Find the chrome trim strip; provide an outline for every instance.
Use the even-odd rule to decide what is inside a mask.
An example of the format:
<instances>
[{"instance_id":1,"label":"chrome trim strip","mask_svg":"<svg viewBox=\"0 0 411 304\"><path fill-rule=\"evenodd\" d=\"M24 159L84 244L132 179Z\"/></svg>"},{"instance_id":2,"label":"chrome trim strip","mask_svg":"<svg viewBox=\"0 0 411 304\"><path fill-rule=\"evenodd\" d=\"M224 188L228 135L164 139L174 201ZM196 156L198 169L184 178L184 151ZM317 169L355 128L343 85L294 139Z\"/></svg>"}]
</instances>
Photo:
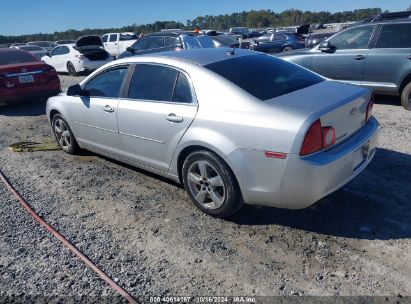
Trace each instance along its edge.
<instances>
[{"instance_id":1,"label":"chrome trim strip","mask_svg":"<svg viewBox=\"0 0 411 304\"><path fill-rule=\"evenodd\" d=\"M85 124L77 122L74 122L74 124L75 124L88 127L97 129L106 131L114 133L119 133L116 131L112 130L99 127Z\"/></svg>"},{"instance_id":2,"label":"chrome trim strip","mask_svg":"<svg viewBox=\"0 0 411 304\"><path fill-rule=\"evenodd\" d=\"M20 76L29 75L42 74L43 72L42 70L39 70L35 71L20 73L6 74L3 76L7 77L11 77Z\"/></svg>"},{"instance_id":3,"label":"chrome trim strip","mask_svg":"<svg viewBox=\"0 0 411 304\"><path fill-rule=\"evenodd\" d=\"M336 81L344 83L347 83L360 86L367 86L378 87L397 88L397 85L392 83L388 83L372 82L351 81L347 80L334 80Z\"/></svg>"},{"instance_id":4,"label":"chrome trim strip","mask_svg":"<svg viewBox=\"0 0 411 304\"><path fill-rule=\"evenodd\" d=\"M158 143L163 144L166 142L159 140L157 140L153 139L140 136L130 134L122 132L118 132L122 135L123 135L127 136L141 139L150 141Z\"/></svg>"}]
</instances>

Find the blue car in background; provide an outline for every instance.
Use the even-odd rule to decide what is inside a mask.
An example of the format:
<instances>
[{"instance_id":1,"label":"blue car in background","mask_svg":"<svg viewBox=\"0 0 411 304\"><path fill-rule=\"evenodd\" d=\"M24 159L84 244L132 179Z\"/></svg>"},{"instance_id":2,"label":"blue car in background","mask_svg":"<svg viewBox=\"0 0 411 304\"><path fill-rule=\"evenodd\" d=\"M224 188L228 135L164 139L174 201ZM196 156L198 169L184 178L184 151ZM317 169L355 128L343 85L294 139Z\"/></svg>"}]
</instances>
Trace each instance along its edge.
<instances>
[{"instance_id":1,"label":"blue car in background","mask_svg":"<svg viewBox=\"0 0 411 304\"><path fill-rule=\"evenodd\" d=\"M291 51L296 49L300 49L305 47L305 39L298 35L290 33L273 33L262 36L255 40L251 42L250 49L256 51L267 53L277 53Z\"/></svg>"}]
</instances>

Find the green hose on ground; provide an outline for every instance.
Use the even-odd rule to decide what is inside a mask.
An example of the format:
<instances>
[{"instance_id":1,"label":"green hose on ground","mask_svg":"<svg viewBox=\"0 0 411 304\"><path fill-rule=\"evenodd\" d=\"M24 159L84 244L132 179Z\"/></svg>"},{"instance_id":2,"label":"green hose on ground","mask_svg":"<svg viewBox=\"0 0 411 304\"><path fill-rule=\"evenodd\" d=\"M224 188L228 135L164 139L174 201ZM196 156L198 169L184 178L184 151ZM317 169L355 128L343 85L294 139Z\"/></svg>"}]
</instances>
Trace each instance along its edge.
<instances>
[{"instance_id":1,"label":"green hose on ground","mask_svg":"<svg viewBox=\"0 0 411 304\"><path fill-rule=\"evenodd\" d=\"M47 151L51 151L60 150L59 144L51 142L46 142L42 143L25 141L21 141L13 144L9 146L9 149L14 152L28 152Z\"/></svg>"}]
</instances>

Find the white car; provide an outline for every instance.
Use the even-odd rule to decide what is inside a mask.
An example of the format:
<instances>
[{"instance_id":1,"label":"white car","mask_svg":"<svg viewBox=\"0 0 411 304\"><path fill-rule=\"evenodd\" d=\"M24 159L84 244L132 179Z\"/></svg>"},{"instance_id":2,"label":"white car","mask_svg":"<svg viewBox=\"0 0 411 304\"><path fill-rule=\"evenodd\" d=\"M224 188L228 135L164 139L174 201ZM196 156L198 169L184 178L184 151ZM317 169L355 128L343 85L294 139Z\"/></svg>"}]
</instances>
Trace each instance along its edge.
<instances>
[{"instance_id":1,"label":"white car","mask_svg":"<svg viewBox=\"0 0 411 304\"><path fill-rule=\"evenodd\" d=\"M137 37L135 33L130 32L127 32L123 33L108 33L102 36L102 40L104 44L104 48L114 57L116 57L121 53L126 51L128 47L130 47L137 41Z\"/></svg>"},{"instance_id":2,"label":"white car","mask_svg":"<svg viewBox=\"0 0 411 304\"><path fill-rule=\"evenodd\" d=\"M75 76L82 72L94 71L105 64L113 60L111 56L104 48L100 36L83 36L78 39L75 44L60 45L55 48L49 53L41 58L41 60L55 68L57 72L68 72L71 76Z\"/></svg>"}]
</instances>

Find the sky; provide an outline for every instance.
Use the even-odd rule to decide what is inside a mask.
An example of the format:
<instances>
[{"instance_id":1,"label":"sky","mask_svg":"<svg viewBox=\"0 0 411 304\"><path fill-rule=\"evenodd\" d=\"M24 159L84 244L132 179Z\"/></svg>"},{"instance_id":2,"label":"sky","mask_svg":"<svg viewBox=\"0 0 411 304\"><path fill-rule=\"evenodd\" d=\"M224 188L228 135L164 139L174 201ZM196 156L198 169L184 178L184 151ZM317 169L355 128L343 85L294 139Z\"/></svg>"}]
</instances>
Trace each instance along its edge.
<instances>
[{"instance_id":1,"label":"sky","mask_svg":"<svg viewBox=\"0 0 411 304\"><path fill-rule=\"evenodd\" d=\"M269 9L276 12L294 8L302 10L319 11L323 10L333 12L366 8L379 7L384 10L395 11L406 10L411 4L411 0L308 0L186 0L122 0L118 1L100 0L16 0L11 1L5 0L0 6L0 35L15 35L39 33L51 33L55 31L63 31L68 29L103 28L120 27L130 25L134 23L139 24L151 23L157 21L174 20L184 22L188 19L192 20L198 16L228 14L235 12L264 9Z\"/></svg>"}]
</instances>

